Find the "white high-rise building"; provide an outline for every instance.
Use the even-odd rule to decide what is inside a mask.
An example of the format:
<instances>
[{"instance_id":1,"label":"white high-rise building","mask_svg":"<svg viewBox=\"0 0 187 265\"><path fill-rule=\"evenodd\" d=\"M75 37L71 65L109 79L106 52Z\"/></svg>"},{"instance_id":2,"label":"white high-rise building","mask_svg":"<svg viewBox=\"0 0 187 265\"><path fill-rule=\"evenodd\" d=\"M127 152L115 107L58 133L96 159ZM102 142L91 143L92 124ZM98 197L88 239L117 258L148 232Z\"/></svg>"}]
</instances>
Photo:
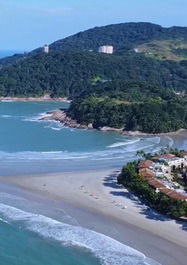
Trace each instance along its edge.
<instances>
[{"instance_id":1,"label":"white high-rise building","mask_svg":"<svg viewBox=\"0 0 187 265\"><path fill-rule=\"evenodd\" d=\"M44 48L44 52L48 54L49 52L49 45L45 45Z\"/></svg>"},{"instance_id":2,"label":"white high-rise building","mask_svg":"<svg viewBox=\"0 0 187 265\"><path fill-rule=\"evenodd\" d=\"M113 46L105 45L107 46L103 46L99 47L99 53L112 54L114 53L114 47Z\"/></svg>"}]
</instances>

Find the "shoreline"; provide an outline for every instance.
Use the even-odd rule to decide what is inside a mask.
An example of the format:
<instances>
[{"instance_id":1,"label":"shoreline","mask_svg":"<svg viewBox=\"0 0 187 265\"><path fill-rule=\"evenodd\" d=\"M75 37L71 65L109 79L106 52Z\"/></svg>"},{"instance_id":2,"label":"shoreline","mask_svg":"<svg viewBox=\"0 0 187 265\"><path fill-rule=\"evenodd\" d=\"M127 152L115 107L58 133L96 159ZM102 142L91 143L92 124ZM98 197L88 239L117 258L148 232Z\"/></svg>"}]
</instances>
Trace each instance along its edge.
<instances>
[{"instance_id":1,"label":"shoreline","mask_svg":"<svg viewBox=\"0 0 187 265\"><path fill-rule=\"evenodd\" d=\"M124 131L123 128L120 129L109 127L106 126L98 129L93 128L93 126L92 124L84 125L77 123L78 122L72 119L67 115L66 111L62 110L57 110L59 111L55 111L51 112L45 114L47 115L39 120L48 121L57 121L64 124L67 127L77 129L96 130L106 132L116 132L121 134L122 135L132 137L140 136L143 137L162 136L175 136L181 134L179 133L187 132L187 130L185 129L180 129L174 132L160 133L155 134L151 133L146 133L138 131Z\"/></svg>"},{"instance_id":2,"label":"shoreline","mask_svg":"<svg viewBox=\"0 0 187 265\"><path fill-rule=\"evenodd\" d=\"M169 219L152 211L147 211L147 207L140 202L136 197L129 193L126 189L116 185L115 180L118 169L114 170L97 170L84 172L42 175L5 177L0 177L0 182L4 184L19 188L25 192L30 192L34 195L42 196L48 200L55 201L63 205L65 202L70 215L75 215L81 226L91 229L111 237L131 247L140 251L149 257L165 265L186 265L187 253L187 223L180 223ZM70 210L72 206L74 210ZM46 202L46 207L49 205ZM128 208L123 208L125 206Z\"/></svg>"},{"instance_id":3,"label":"shoreline","mask_svg":"<svg viewBox=\"0 0 187 265\"><path fill-rule=\"evenodd\" d=\"M45 97L0 97L0 102L56 102L69 103L72 101L65 98L53 98L47 97L43 96Z\"/></svg>"}]
</instances>

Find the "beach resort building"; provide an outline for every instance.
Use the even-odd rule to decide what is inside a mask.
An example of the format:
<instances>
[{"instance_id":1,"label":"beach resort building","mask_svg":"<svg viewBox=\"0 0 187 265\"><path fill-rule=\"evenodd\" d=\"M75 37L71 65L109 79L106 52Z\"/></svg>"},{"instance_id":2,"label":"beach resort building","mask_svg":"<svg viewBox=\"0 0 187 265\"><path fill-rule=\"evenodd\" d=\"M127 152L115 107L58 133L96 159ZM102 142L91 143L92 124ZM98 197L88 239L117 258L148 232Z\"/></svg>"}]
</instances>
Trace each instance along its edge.
<instances>
[{"instance_id":1,"label":"beach resort building","mask_svg":"<svg viewBox=\"0 0 187 265\"><path fill-rule=\"evenodd\" d=\"M173 199L179 199L177 200L187 201L187 194L179 192L176 191L173 187L173 176L172 174L175 169L179 168L184 169L182 168L187 167L187 152L182 152L181 154L180 152L180 157L176 157L175 155L171 154L165 154L158 157L157 158L157 162L154 162L150 160L146 160L139 163L138 166L139 171L138 169L139 174L149 185L152 188L157 192L161 192ZM167 183L165 183L165 179L167 179Z\"/></svg>"},{"instance_id":2,"label":"beach resort building","mask_svg":"<svg viewBox=\"0 0 187 265\"><path fill-rule=\"evenodd\" d=\"M173 171L174 169L179 167L184 168L182 167L187 166L187 160L183 157L176 157L175 155L171 154L166 154L159 156L159 161L162 162L166 163Z\"/></svg>"}]
</instances>

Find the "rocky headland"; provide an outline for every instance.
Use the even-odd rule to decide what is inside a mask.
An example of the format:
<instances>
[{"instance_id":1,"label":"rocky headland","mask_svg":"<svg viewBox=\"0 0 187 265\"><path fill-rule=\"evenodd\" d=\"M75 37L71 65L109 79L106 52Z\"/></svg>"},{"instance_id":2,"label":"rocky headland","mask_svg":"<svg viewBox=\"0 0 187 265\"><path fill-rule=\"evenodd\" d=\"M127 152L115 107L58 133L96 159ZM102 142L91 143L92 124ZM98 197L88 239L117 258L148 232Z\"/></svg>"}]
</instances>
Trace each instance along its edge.
<instances>
[{"instance_id":1,"label":"rocky headland","mask_svg":"<svg viewBox=\"0 0 187 265\"><path fill-rule=\"evenodd\" d=\"M82 125L78 123L70 117L67 115L67 111L65 110L56 110L58 111L48 112L47 111L47 115L44 117L40 118L40 120L47 121L55 121L65 124L63 125L70 128L83 129L93 129L93 128L92 124L88 125Z\"/></svg>"},{"instance_id":2,"label":"rocky headland","mask_svg":"<svg viewBox=\"0 0 187 265\"><path fill-rule=\"evenodd\" d=\"M95 129L92 123L90 123L87 125L78 123L75 119L74 121L70 116L69 117L66 110L65 109L61 109L63 110L59 110L45 113L47 115L39 119L45 121L56 121L61 123L65 126L70 128L81 129L91 130ZM122 128L118 129L119 128L114 128L105 126L103 127L98 128L98 130L106 132L117 132L122 134L126 136L143 136L141 137L146 136L173 136L181 133L182 132L186 131L185 129L181 129L177 131L173 132L164 133L156 134L152 134L146 133L139 131L126 131Z\"/></svg>"}]
</instances>

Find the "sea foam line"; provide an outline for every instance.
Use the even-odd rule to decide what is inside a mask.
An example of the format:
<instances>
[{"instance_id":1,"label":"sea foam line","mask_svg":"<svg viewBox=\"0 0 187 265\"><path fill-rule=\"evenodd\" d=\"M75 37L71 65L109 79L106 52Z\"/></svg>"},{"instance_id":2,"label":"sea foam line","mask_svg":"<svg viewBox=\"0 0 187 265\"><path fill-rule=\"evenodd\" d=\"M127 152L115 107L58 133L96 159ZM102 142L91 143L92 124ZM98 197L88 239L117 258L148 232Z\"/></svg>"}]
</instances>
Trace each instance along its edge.
<instances>
[{"instance_id":1,"label":"sea foam line","mask_svg":"<svg viewBox=\"0 0 187 265\"><path fill-rule=\"evenodd\" d=\"M48 238L56 240L60 242L65 246L76 246L88 249L106 265L147 265L152 263L146 263L146 258L144 254L113 239L109 237L99 233L77 226L66 224L48 217L42 215L24 211L14 207L4 204L0 204L0 213L5 221L10 221L19 222L21 221L26 229L34 232L45 238ZM160 263L153 263L158 265Z\"/></svg>"},{"instance_id":2,"label":"sea foam line","mask_svg":"<svg viewBox=\"0 0 187 265\"><path fill-rule=\"evenodd\" d=\"M108 146L107 148L114 148L123 146L130 145L136 143L140 141L140 137L139 139L137 139L130 141L124 142L126 141L122 142L118 142Z\"/></svg>"},{"instance_id":3,"label":"sea foam line","mask_svg":"<svg viewBox=\"0 0 187 265\"><path fill-rule=\"evenodd\" d=\"M13 116L7 115L1 115L0 117L3 118L11 118Z\"/></svg>"},{"instance_id":4,"label":"sea foam line","mask_svg":"<svg viewBox=\"0 0 187 265\"><path fill-rule=\"evenodd\" d=\"M54 150L48 151L29 151L15 152L13 153L0 151L0 159L5 160L17 161L18 160L43 160L47 159L54 160L59 160L80 159L93 159L91 160L98 159L106 158L108 159L116 157L115 158L117 159L122 156L126 157L127 153L131 154L143 149L144 150L148 150L153 151L151 150L154 146L158 151L159 148L153 144L148 144L147 146L145 142L145 145L141 146L126 145L128 146L124 148L117 148L102 150L90 152L69 152L65 150L63 151L52 151ZM163 147L162 145L160 148Z\"/></svg>"}]
</instances>

